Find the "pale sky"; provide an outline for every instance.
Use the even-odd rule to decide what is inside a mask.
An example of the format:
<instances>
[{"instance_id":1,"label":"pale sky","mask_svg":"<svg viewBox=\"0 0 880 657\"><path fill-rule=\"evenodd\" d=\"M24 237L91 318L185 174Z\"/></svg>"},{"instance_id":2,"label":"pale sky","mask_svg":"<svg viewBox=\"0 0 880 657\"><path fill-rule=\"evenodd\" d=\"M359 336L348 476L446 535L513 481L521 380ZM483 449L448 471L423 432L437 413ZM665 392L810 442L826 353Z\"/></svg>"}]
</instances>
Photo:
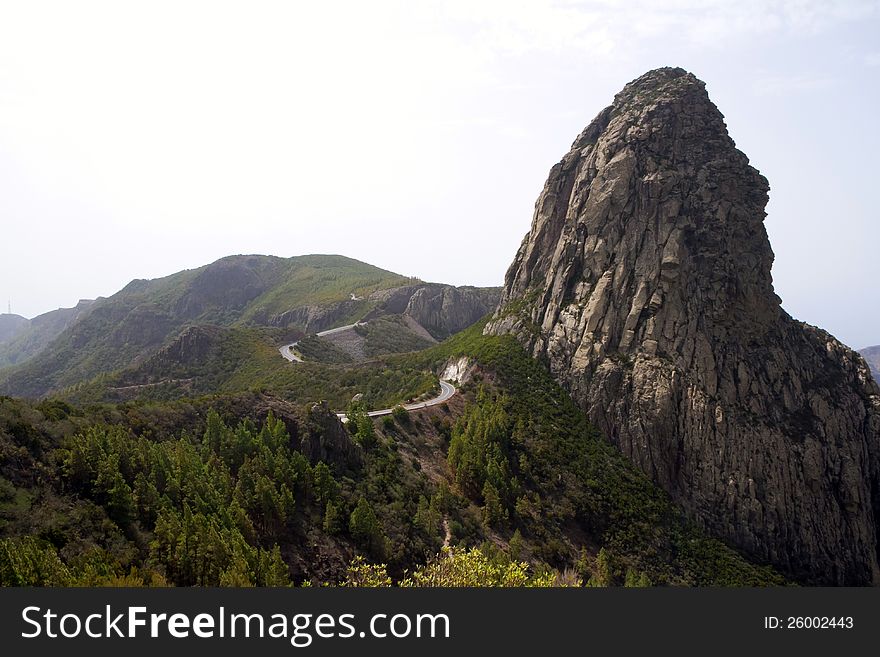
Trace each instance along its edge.
<instances>
[{"instance_id":1,"label":"pale sky","mask_svg":"<svg viewBox=\"0 0 880 657\"><path fill-rule=\"evenodd\" d=\"M797 318L824 327L855 348L880 343L880 226L877 207L878 112L880 65L880 2L801 0L724 2L708 0L558 2L495 0L316 2L57 2L0 0L0 302L28 317L87 298L110 295L134 278L154 278L240 252L274 254L338 253L422 279L459 284L498 285L530 225L533 207L551 166L564 156L575 137L625 83L656 66L682 66L702 79L727 120L732 137L772 185L767 225L776 258L773 281L786 309Z\"/></svg>"}]
</instances>

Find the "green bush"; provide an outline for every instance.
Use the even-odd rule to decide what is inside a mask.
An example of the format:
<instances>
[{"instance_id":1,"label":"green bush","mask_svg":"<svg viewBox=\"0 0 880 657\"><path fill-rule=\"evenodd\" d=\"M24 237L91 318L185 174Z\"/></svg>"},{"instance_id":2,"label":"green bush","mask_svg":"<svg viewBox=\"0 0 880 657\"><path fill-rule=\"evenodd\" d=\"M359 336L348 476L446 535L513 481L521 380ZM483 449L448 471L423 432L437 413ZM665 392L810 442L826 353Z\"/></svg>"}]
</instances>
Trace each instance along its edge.
<instances>
[{"instance_id":1,"label":"green bush","mask_svg":"<svg viewBox=\"0 0 880 657\"><path fill-rule=\"evenodd\" d=\"M411 420L408 411L404 407L400 405L395 405L392 410L392 417L394 421L404 426L410 424Z\"/></svg>"}]
</instances>

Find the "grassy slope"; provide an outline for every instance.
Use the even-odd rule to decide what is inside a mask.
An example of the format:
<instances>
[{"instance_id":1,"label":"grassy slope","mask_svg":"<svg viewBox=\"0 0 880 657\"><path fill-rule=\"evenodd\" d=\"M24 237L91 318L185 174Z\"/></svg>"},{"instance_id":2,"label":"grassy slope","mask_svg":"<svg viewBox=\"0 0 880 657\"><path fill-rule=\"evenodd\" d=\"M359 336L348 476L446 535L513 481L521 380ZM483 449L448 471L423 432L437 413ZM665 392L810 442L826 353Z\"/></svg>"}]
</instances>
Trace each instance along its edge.
<instances>
[{"instance_id":1,"label":"grassy slope","mask_svg":"<svg viewBox=\"0 0 880 657\"><path fill-rule=\"evenodd\" d=\"M432 342L414 333L406 324L402 316L391 316L387 317L381 317L355 329L364 339L364 350L369 357L392 353L400 353L418 351L430 346Z\"/></svg>"},{"instance_id":2,"label":"grassy slope","mask_svg":"<svg viewBox=\"0 0 880 657\"><path fill-rule=\"evenodd\" d=\"M381 359L362 364L290 363L282 359L275 345L279 343L279 331L260 327L232 327L218 330L219 338L204 358L173 366L163 361L153 371L150 361L139 367L99 377L87 383L75 385L61 391L60 396L75 403L112 402L135 399L159 401L217 393L234 393L257 389L268 391L284 399L298 404L326 400L333 409L344 410L354 395L360 393L371 407L388 407L435 390L437 386L436 378L425 365L411 366L397 362L393 366ZM132 384L167 382L133 389Z\"/></svg>"},{"instance_id":3,"label":"grassy slope","mask_svg":"<svg viewBox=\"0 0 880 657\"><path fill-rule=\"evenodd\" d=\"M362 297L375 290L405 284L410 279L343 256L314 255L285 259L267 256L233 256L196 269L183 271L160 279L133 281L117 294L96 303L81 320L60 335L42 352L27 362L5 369L0 375L0 390L22 395L39 396L47 391L68 387L98 375L126 367L145 357L174 336L187 324L199 323L226 326L236 323L247 324L257 315L265 317L300 306L346 301L352 292ZM340 324L358 319L371 309L365 301L362 308L356 308L353 317L342 317Z\"/></svg>"},{"instance_id":4,"label":"grassy slope","mask_svg":"<svg viewBox=\"0 0 880 657\"><path fill-rule=\"evenodd\" d=\"M331 255L309 255L289 259L290 265L282 282L252 301L242 314L240 322L247 323L260 313L277 314L295 307L309 305L322 305L350 299L351 294L364 298L373 292L410 283L414 280L347 257ZM365 303L361 317L370 309ZM351 322L339 321L340 326Z\"/></svg>"},{"instance_id":5,"label":"grassy slope","mask_svg":"<svg viewBox=\"0 0 880 657\"><path fill-rule=\"evenodd\" d=\"M353 357L347 352L329 340L314 335L299 340L296 349L305 360L312 363L333 364L349 363L353 362Z\"/></svg>"},{"instance_id":6,"label":"grassy slope","mask_svg":"<svg viewBox=\"0 0 880 657\"><path fill-rule=\"evenodd\" d=\"M390 354L396 354L419 351L430 346L435 342L415 333L400 315L376 317L365 324L356 326L348 331L321 337L310 336L299 341L297 349L306 360L323 363L344 363L359 362Z\"/></svg>"}]
</instances>

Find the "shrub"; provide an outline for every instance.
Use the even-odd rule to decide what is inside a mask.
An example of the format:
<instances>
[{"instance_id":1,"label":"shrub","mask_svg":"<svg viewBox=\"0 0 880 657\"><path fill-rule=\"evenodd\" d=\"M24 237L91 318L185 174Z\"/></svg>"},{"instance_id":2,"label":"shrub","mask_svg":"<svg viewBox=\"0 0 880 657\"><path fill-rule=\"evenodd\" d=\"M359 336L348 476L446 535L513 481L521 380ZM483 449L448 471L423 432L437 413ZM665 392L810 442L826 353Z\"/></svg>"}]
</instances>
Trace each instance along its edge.
<instances>
[{"instance_id":1,"label":"shrub","mask_svg":"<svg viewBox=\"0 0 880 657\"><path fill-rule=\"evenodd\" d=\"M410 423L410 418L409 414L405 408L400 405L396 405L398 406L393 407L391 417L392 415L393 420L402 425L406 425Z\"/></svg>"}]
</instances>

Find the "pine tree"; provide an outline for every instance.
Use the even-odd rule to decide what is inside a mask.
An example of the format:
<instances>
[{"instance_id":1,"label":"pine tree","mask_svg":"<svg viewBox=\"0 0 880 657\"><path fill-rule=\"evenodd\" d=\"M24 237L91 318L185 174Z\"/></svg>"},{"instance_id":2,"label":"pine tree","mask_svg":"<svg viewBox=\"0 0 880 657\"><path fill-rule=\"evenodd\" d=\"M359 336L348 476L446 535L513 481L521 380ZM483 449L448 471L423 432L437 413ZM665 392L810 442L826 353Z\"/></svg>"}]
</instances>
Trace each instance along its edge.
<instances>
[{"instance_id":1,"label":"pine tree","mask_svg":"<svg viewBox=\"0 0 880 657\"><path fill-rule=\"evenodd\" d=\"M601 548L597 556L593 574L588 581L587 586L594 587L608 587L613 585L613 572L610 555L604 548Z\"/></svg>"},{"instance_id":2,"label":"pine tree","mask_svg":"<svg viewBox=\"0 0 880 657\"><path fill-rule=\"evenodd\" d=\"M508 544L508 553L509 557L512 561L516 561L521 558L523 550L523 540L519 529L516 529Z\"/></svg>"},{"instance_id":3,"label":"pine tree","mask_svg":"<svg viewBox=\"0 0 880 657\"><path fill-rule=\"evenodd\" d=\"M502 526L507 522L508 516L508 511L503 505L497 490L493 484L487 480L482 491L484 501L484 505L482 510L483 522L488 526Z\"/></svg>"},{"instance_id":4,"label":"pine tree","mask_svg":"<svg viewBox=\"0 0 880 657\"><path fill-rule=\"evenodd\" d=\"M342 519L339 507L329 500L326 505L323 524L324 531L329 534L337 534L341 529L341 523Z\"/></svg>"},{"instance_id":5,"label":"pine tree","mask_svg":"<svg viewBox=\"0 0 880 657\"><path fill-rule=\"evenodd\" d=\"M358 502L350 517L349 528L352 536L358 544L370 551L373 555L378 557L384 554L384 535L380 524L372 508L365 498L361 497Z\"/></svg>"},{"instance_id":6,"label":"pine tree","mask_svg":"<svg viewBox=\"0 0 880 657\"><path fill-rule=\"evenodd\" d=\"M326 503L335 500L339 492L339 487L326 463L322 461L313 468L314 489L315 499L320 503Z\"/></svg>"}]
</instances>

